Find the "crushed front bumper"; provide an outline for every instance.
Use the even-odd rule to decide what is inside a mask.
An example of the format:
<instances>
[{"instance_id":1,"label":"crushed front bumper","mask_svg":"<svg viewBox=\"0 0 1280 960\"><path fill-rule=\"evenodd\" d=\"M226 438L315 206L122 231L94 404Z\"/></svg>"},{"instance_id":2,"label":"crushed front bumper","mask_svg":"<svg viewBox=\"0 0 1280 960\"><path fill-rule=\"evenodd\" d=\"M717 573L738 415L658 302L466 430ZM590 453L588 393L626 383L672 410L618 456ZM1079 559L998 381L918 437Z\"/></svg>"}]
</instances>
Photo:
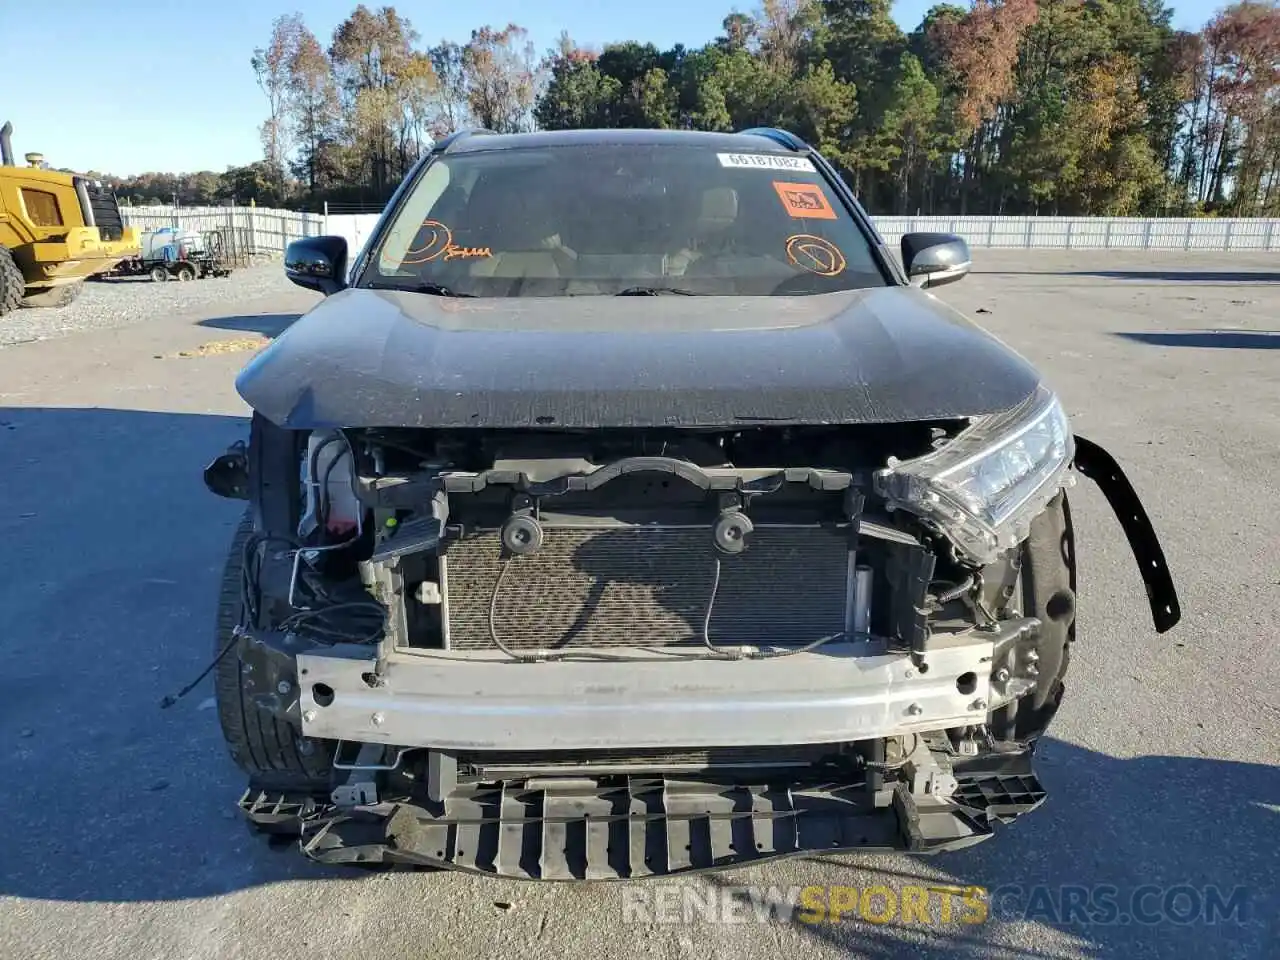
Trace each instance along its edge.
<instances>
[{"instance_id":1,"label":"crushed front bumper","mask_svg":"<svg viewBox=\"0 0 1280 960\"><path fill-rule=\"evenodd\" d=\"M730 868L784 857L822 853L903 851L926 854L962 848L990 837L995 826L1037 808L1046 796L1032 769L1030 748L1015 754L989 754L956 766L954 790L946 798L912 789L904 780L877 790L864 783L801 786L780 784L754 786L656 777L625 777L572 780L551 778L459 787L439 803L417 792L371 805L340 809L316 798L265 793L250 787L239 804L243 814L258 830L295 837L304 855L325 864L397 864L449 869L526 880L624 880Z\"/></svg>"}]
</instances>

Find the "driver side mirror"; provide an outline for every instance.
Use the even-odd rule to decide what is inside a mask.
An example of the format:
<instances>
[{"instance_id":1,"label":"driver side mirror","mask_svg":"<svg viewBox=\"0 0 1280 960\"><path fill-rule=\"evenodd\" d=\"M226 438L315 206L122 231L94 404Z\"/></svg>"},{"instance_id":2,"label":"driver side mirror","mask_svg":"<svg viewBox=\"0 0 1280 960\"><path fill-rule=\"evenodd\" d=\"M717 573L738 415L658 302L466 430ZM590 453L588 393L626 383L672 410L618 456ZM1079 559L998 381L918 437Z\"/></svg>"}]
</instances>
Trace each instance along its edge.
<instances>
[{"instance_id":1,"label":"driver side mirror","mask_svg":"<svg viewBox=\"0 0 1280 960\"><path fill-rule=\"evenodd\" d=\"M963 278L972 269L969 247L964 239L950 234L921 232L903 235L900 242L903 265L912 286L923 288L931 288L954 282Z\"/></svg>"},{"instance_id":2,"label":"driver side mirror","mask_svg":"<svg viewBox=\"0 0 1280 960\"><path fill-rule=\"evenodd\" d=\"M346 239L340 236L323 236L301 239L288 244L285 256L285 273L289 280L304 288L320 292L328 296L345 289L348 251Z\"/></svg>"},{"instance_id":3,"label":"driver side mirror","mask_svg":"<svg viewBox=\"0 0 1280 960\"><path fill-rule=\"evenodd\" d=\"M205 468L203 477L206 487L216 495L229 499L249 500L249 479L247 449L244 441L237 441L222 455L218 457Z\"/></svg>"}]
</instances>

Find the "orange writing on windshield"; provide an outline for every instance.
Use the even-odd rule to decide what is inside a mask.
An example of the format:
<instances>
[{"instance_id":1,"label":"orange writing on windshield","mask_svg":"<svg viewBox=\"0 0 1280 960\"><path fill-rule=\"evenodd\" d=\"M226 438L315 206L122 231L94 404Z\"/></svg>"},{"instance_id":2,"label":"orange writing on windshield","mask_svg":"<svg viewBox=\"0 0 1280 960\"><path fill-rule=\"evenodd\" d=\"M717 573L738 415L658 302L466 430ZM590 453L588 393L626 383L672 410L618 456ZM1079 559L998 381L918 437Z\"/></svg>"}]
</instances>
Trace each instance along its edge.
<instances>
[{"instance_id":1,"label":"orange writing on windshield","mask_svg":"<svg viewBox=\"0 0 1280 960\"><path fill-rule=\"evenodd\" d=\"M456 258L490 257L492 254L491 249L487 247L463 247L451 244L445 251L444 260L450 260Z\"/></svg>"},{"instance_id":2,"label":"orange writing on windshield","mask_svg":"<svg viewBox=\"0 0 1280 960\"><path fill-rule=\"evenodd\" d=\"M825 196L820 186L814 184L782 182L773 181L773 185L789 215L794 218L811 219L836 219L838 215Z\"/></svg>"},{"instance_id":3,"label":"orange writing on windshield","mask_svg":"<svg viewBox=\"0 0 1280 960\"><path fill-rule=\"evenodd\" d=\"M408 250L402 263L406 265L415 265L441 259L446 261L458 258L490 258L492 254L490 247L465 247L455 244L450 229L442 223L432 220L423 221L418 237L419 245Z\"/></svg>"}]
</instances>

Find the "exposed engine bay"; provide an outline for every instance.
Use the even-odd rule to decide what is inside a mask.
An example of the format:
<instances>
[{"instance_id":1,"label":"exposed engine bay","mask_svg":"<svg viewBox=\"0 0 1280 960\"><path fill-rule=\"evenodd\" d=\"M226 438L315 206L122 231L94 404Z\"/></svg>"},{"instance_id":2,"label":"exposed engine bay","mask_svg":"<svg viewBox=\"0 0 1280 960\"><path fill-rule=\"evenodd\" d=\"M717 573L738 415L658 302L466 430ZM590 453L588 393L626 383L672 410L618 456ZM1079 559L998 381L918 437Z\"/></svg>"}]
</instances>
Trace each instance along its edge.
<instances>
[{"instance_id":1,"label":"exposed engine bay","mask_svg":"<svg viewBox=\"0 0 1280 960\"><path fill-rule=\"evenodd\" d=\"M372 640L358 596L370 593L387 606L389 635L396 648L414 650L495 650L519 660L554 659L597 648L662 649L665 656L766 657L840 640L922 652L923 611L969 595L956 587L974 579L907 516L870 505L872 470L889 456L926 451L963 424L927 423L880 430L861 428L854 444L841 429L754 430L664 437L648 431L626 435L485 433L474 437L416 431L312 432L303 462L303 506L297 534L307 549L294 554L284 616L302 628L319 617L328 636L355 643ZM905 595L909 601L895 611L893 598ZM345 633L334 624L351 619Z\"/></svg>"},{"instance_id":2,"label":"exposed engine bay","mask_svg":"<svg viewBox=\"0 0 1280 960\"><path fill-rule=\"evenodd\" d=\"M216 490L221 469L250 503L253 522L241 555L244 618L234 637L248 696L328 761L328 791L276 793L252 782L241 807L258 824L297 823L306 851L320 860L426 863L527 877L641 876L812 849L813 831L852 830L850 818L893 809L889 827L866 825L858 845L940 850L984 838L995 821L1033 808L1044 797L1028 765L1035 741L1057 709L1074 620L1074 553L1065 502L1058 489L1027 543L981 565L923 516L883 496L884 464L914 462L965 437L965 419L890 425L690 431L283 430L256 416L250 446L232 450L205 477ZM602 822L663 857L579 852L544 834L549 810ZM730 831L702 847L676 843L695 823L682 804ZM749 825L754 841L741 850L727 838ZM502 828L515 831L501 852L495 845Z\"/></svg>"},{"instance_id":3,"label":"exposed engine bay","mask_svg":"<svg viewBox=\"0 0 1280 960\"><path fill-rule=\"evenodd\" d=\"M770 659L835 643L858 644L863 652L907 651L925 664L931 638L1007 618L1011 583L1008 563L976 569L909 513L889 509L873 490L872 473L887 460L924 454L965 427L957 421L887 427L768 429L664 436L653 431L564 434L383 431L312 432L300 464L297 544L287 562L264 560L250 566L248 589L262 618L317 644L384 644L417 654L487 652L523 662L575 658L679 658Z\"/></svg>"}]
</instances>

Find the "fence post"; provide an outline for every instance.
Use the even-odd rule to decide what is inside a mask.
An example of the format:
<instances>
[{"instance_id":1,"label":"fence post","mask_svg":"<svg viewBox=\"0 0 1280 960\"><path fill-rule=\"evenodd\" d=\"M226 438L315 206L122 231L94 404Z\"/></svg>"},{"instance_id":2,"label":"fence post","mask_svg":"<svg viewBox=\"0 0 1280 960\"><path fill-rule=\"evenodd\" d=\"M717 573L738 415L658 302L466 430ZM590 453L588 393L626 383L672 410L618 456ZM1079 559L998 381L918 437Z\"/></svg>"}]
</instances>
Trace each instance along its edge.
<instances>
[{"instance_id":1,"label":"fence post","mask_svg":"<svg viewBox=\"0 0 1280 960\"><path fill-rule=\"evenodd\" d=\"M987 247L991 249L994 245L994 219L988 219L988 226Z\"/></svg>"},{"instance_id":2,"label":"fence post","mask_svg":"<svg viewBox=\"0 0 1280 960\"><path fill-rule=\"evenodd\" d=\"M1272 239L1275 225L1275 221L1273 218L1272 220L1268 220L1266 234L1265 246L1268 251L1272 250Z\"/></svg>"},{"instance_id":3,"label":"fence post","mask_svg":"<svg viewBox=\"0 0 1280 960\"><path fill-rule=\"evenodd\" d=\"M323 231L325 235L329 235L329 202L324 200L323 214L324 218L323 223Z\"/></svg>"},{"instance_id":4,"label":"fence post","mask_svg":"<svg viewBox=\"0 0 1280 960\"><path fill-rule=\"evenodd\" d=\"M1230 219L1227 221L1225 241L1225 250L1229 252L1231 249L1231 245L1234 223L1235 223L1234 219Z\"/></svg>"},{"instance_id":5,"label":"fence post","mask_svg":"<svg viewBox=\"0 0 1280 960\"><path fill-rule=\"evenodd\" d=\"M1153 222L1149 217L1145 222L1143 246L1143 250L1149 250L1151 245L1151 237Z\"/></svg>"},{"instance_id":6,"label":"fence post","mask_svg":"<svg viewBox=\"0 0 1280 960\"><path fill-rule=\"evenodd\" d=\"M247 215L248 224L249 242L251 250L255 254L259 252L259 246L257 233L256 212L256 201L251 197Z\"/></svg>"},{"instance_id":7,"label":"fence post","mask_svg":"<svg viewBox=\"0 0 1280 960\"><path fill-rule=\"evenodd\" d=\"M1068 219L1067 224L1066 249L1072 249L1072 244L1074 228L1074 219Z\"/></svg>"},{"instance_id":8,"label":"fence post","mask_svg":"<svg viewBox=\"0 0 1280 960\"><path fill-rule=\"evenodd\" d=\"M1186 231L1184 243L1184 249L1188 251L1191 247L1191 241L1193 221L1189 218L1186 223Z\"/></svg>"},{"instance_id":9,"label":"fence post","mask_svg":"<svg viewBox=\"0 0 1280 960\"><path fill-rule=\"evenodd\" d=\"M286 214L281 213L279 219L280 223L281 245L281 250L282 256L286 250L289 240Z\"/></svg>"},{"instance_id":10,"label":"fence post","mask_svg":"<svg viewBox=\"0 0 1280 960\"><path fill-rule=\"evenodd\" d=\"M1031 249L1032 245L1033 221L1029 216L1026 220L1024 239L1024 249Z\"/></svg>"},{"instance_id":11,"label":"fence post","mask_svg":"<svg viewBox=\"0 0 1280 960\"><path fill-rule=\"evenodd\" d=\"M1113 220L1111 218L1107 218L1104 239L1104 249L1111 249L1111 240Z\"/></svg>"}]
</instances>

